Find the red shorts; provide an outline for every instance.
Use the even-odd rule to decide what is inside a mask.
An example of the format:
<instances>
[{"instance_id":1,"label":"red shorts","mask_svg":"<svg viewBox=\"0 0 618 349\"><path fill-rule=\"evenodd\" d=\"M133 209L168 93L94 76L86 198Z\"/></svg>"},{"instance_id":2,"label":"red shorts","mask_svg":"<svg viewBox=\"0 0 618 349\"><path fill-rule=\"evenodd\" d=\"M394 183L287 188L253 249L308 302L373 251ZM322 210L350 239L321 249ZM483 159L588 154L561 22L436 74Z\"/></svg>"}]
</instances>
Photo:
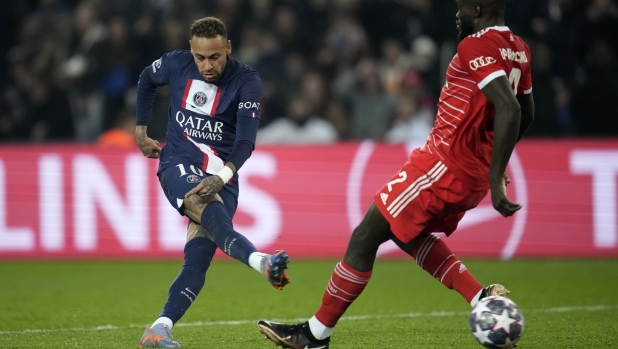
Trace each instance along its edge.
<instances>
[{"instance_id":1,"label":"red shorts","mask_svg":"<svg viewBox=\"0 0 618 349\"><path fill-rule=\"evenodd\" d=\"M374 195L375 205L390 224L392 233L402 242L407 243L423 232L442 232L449 236L456 228L466 211L476 207L486 195L489 189L474 191L467 188L462 183L436 156L420 149L415 149L410 155L410 159L396 175Z\"/></svg>"}]
</instances>

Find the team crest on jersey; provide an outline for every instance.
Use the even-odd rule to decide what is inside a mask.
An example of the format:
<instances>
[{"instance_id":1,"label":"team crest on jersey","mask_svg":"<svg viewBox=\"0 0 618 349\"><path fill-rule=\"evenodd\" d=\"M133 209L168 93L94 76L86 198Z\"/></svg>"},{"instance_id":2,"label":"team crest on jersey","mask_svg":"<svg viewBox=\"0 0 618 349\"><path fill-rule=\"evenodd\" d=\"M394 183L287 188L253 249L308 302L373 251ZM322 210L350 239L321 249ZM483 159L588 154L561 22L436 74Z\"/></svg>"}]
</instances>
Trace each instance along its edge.
<instances>
[{"instance_id":1,"label":"team crest on jersey","mask_svg":"<svg viewBox=\"0 0 618 349\"><path fill-rule=\"evenodd\" d=\"M191 175L187 176L187 182L190 183L197 183L201 181L200 177L196 175Z\"/></svg>"},{"instance_id":2,"label":"team crest on jersey","mask_svg":"<svg viewBox=\"0 0 618 349\"><path fill-rule=\"evenodd\" d=\"M201 91L197 91L193 97L193 101L196 107L201 107L205 105L207 101L207 94Z\"/></svg>"}]
</instances>

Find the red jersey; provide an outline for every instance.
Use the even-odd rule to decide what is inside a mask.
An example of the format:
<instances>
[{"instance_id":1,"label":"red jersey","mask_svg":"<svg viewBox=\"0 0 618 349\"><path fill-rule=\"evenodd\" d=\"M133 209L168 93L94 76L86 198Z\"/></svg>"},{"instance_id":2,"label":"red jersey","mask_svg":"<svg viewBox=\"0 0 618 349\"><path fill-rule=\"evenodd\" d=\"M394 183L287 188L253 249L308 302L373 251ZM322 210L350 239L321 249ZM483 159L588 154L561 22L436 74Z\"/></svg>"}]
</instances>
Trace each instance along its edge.
<instances>
[{"instance_id":1,"label":"red jersey","mask_svg":"<svg viewBox=\"0 0 618 349\"><path fill-rule=\"evenodd\" d=\"M441 159L467 187L473 190L481 190L489 188L489 167L493 145L495 108L481 90L494 79L505 75L511 83L515 94L529 94L532 90L530 67L530 50L522 39L512 33L509 28L496 26L484 29L465 38L458 46L457 53L447 68L446 82L441 92L435 123L424 148Z\"/></svg>"}]
</instances>

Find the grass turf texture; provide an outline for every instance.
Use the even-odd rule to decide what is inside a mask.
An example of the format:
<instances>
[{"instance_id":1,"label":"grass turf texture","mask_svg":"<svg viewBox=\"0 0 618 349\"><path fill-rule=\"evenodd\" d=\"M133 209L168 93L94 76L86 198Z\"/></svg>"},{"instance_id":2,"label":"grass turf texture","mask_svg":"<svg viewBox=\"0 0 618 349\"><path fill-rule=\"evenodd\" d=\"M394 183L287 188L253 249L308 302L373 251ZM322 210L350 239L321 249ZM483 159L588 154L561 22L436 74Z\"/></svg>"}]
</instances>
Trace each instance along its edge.
<instances>
[{"instance_id":1,"label":"grass turf texture","mask_svg":"<svg viewBox=\"0 0 618 349\"><path fill-rule=\"evenodd\" d=\"M136 348L144 327L157 317L166 298L167 289L181 266L181 261L165 262L6 262L0 262L0 348ZM467 266L483 284L502 283L512 290L512 298L522 309L525 319L525 331L518 349L535 348L599 348L618 347L618 260L518 260L507 262L492 260L463 260ZM331 348L481 348L468 330L468 305L456 292L448 290L409 260L382 260L377 262L372 279L362 296L353 304L337 327L331 344ZM273 343L263 340L254 323L259 319L304 320L312 315L320 304L322 294L336 261L292 261L290 272L292 283L282 292L274 290L258 273L232 260L214 261L207 275L206 285L193 305L174 330L176 339L186 348L273 348Z\"/></svg>"}]
</instances>

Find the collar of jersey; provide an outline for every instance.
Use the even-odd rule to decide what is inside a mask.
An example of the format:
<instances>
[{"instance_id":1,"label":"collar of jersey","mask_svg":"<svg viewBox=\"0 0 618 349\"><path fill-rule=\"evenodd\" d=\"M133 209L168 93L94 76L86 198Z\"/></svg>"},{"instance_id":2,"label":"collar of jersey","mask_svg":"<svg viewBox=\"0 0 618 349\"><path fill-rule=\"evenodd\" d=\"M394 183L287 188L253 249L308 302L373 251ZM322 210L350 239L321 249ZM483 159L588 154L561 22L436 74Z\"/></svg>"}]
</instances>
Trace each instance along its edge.
<instances>
[{"instance_id":1,"label":"collar of jersey","mask_svg":"<svg viewBox=\"0 0 618 349\"><path fill-rule=\"evenodd\" d=\"M500 31L508 31L511 29L507 26L492 26L494 27L490 27L486 29L492 29Z\"/></svg>"}]
</instances>

